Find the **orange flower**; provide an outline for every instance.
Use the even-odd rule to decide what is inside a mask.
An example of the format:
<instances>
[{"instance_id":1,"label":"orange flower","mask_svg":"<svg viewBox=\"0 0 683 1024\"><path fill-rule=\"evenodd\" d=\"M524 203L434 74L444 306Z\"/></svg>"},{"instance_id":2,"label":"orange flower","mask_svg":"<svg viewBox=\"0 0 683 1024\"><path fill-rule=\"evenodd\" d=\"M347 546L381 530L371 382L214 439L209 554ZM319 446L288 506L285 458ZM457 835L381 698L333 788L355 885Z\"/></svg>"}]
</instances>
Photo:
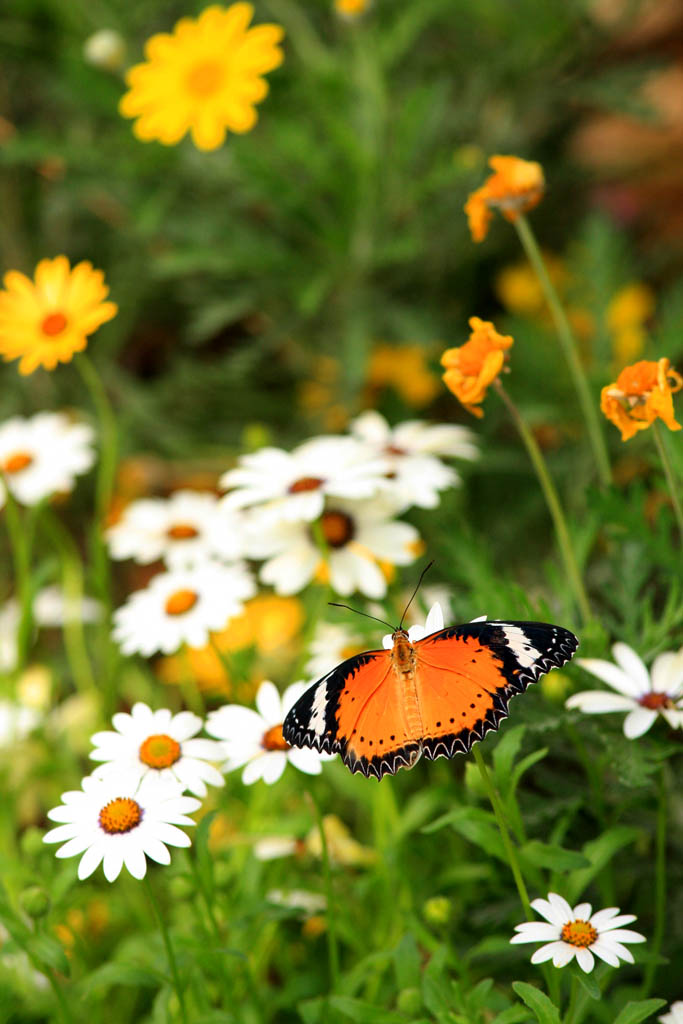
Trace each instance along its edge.
<instances>
[{"instance_id":1,"label":"orange flower","mask_svg":"<svg viewBox=\"0 0 683 1024\"><path fill-rule=\"evenodd\" d=\"M473 240L478 243L486 237L493 210L498 209L507 220L514 221L518 215L534 208L542 197L544 190L544 180L543 169L539 163L526 161L513 156L497 156L490 157L489 164L494 172L479 189L471 193L464 207Z\"/></svg>"},{"instance_id":2,"label":"orange flower","mask_svg":"<svg viewBox=\"0 0 683 1024\"><path fill-rule=\"evenodd\" d=\"M674 418L672 395L683 387L683 377L670 367L670 360L664 357L656 361L642 360L623 369L615 382L603 388L601 394L601 409L605 416L620 429L623 441L630 439L640 430L647 429L658 417L672 430L678 430L682 427Z\"/></svg>"},{"instance_id":3,"label":"orange flower","mask_svg":"<svg viewBox=\"0 0 683 1024\"><path fill-rule=\"evenodd\" d=\"M446 369L443 378L446 385L468 411L479 418L483 417L483 411L478 407L485 397L488 388L502 370L505 359L505 351L513 345L513 337L500 335L491 322L484 321L477 317L471 317L469 323L472 332L468 341L462 346L445 350L440 361Z\"/></svg>"}]
</instances>

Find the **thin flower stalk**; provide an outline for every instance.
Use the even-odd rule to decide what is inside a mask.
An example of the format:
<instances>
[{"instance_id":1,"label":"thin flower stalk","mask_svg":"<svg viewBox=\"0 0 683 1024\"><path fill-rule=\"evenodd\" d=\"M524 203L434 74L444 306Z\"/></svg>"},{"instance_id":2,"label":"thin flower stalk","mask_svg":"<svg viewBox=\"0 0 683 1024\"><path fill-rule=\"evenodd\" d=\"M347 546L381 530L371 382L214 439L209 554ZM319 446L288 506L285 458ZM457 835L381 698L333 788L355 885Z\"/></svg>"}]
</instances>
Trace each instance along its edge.
<instances>
[{"instance_id":1,"label":"thin flower stalk","mask_svg":"<svg viewBox=\"0 0 683 1024\"><path fill-rule=\"evenodd\" d=\"M174 988L178 999L181 1017L183 1024L188 1024L188 1019L184 996L184 990L181 982L174 950L164 918L155 896L148 874L143 880L154 915L158 923L165 948Z\"/></svg>"},{"instance_id":2,"label":"thin flower stalk","mask_svg":"<svg viewBox=\"0 0 683 1024\"><path fill-rule=\"evenodd\" d=\"M666 478L680 535L681 542L683 546L683 504L681 500L681 487L677 483L673 466L665 442L663 429L660 422L654 421L653 426L654 437Z\"/></svg>"},{"instance_id":3,"label":"thin flower stalk","mask_svg":"<svg viewBox=\"0 0 683 1024\"><path fill-rule=\"evenodd\" d=\"M602 485L607 487L611 481L611 472L607 448L600 422L597 407L592 395L578 352L578 347L569 322L547 270L540 250L528 221L523 214L519 214L513 222L525 252L537 275L555 325L562 349L570 371L583 413Z\"/></svg>"},{"instance_id":4,"label":"thin flower stalk","mask_svg":"<svg viewBox=\"0 0 683 1024\"><path fill-rule=\"evenodd\" d=\"M18 661L16 666L20 671L25 665L31 640L33 625L32 605L33 601L33 585L31 577L31 553L35 518L33 507L27 512L23 520L16 501L5 479L4 474L0 470L0 477L5 483L5 511L7 530L9 538L20 607L20 614L17 638Z\"/></svg>"},{"instance_id":5,"label":"thin flower stalk","mask_svg":"<svg viewBox=\"0 0 683 1024\"><path fill-rule=\"evenodd\" d=\"M333 990L337 989L339 978L339 952L336 927L336 912L333 889L328 844L322 814L317 797L312 788L309 788L309 795L315 811L316 821L321 843L321 852L327 907L327 938L328 958L331 986Z\"/></svg>"},{"instance_id":6,"label":"thin flower stalk","mask_svg":"<svg viewBox=\"0 0 683 1024\"><path fill-rule=\"evenodd\" d=\"M493 383L512 417L532 462L552 518L558 545L568 578L583 622L588 622L592 617L590 606L576 559L559 497L551 478L541 451L532 433L521 416L516 406L498 379Z\"/></svg>"},{"instance_id":7,"label":"thin flower stalk","mask_svg":"<svg viewBox=\"0 0 683 1024\"><path fill-rule=\"evenodd\" d=\"M646 999L653 987L657 971L659 958L665 931L667 912L667 869L666 856L668 805L668 790L665 764L661 764L658 782L658 796L655 841L655 877L654 906L655 922L651 948L652 956L645 968L641 998Z\"/></svg>"}]
</instances>

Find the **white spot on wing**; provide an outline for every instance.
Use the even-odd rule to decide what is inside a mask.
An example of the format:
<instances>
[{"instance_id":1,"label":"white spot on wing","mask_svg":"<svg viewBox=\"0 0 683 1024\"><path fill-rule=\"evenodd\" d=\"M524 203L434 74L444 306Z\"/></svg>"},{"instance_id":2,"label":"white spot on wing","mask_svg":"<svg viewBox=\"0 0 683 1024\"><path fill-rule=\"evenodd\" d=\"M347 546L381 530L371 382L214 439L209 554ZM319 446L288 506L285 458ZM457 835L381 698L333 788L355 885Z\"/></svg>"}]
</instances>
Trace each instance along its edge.
<instances>
[{"instance_id":1,"label":"white spot on wing","mask_svg":"<svg viewBox=\"0 0 683 1024\"><path fill-rule=\"evenodd\" d=\"M541 658L541 654L532 644L522 629L518 626L506 625L502 625L502 629L508 644L515 655L521 667L527 668L533 665Z\"/></svg>"},{"instance_id":2,"label":"white spot on wing","mask_svg":"<svg viewBox=\"0 0 683 1024\"><path fill-rule=\"evenodd\" d=\"M325 731L325 727L327 699L327 681L322 681L316 689L312 704L312 711L309 724L309 728L317 737L321 737Z\"/></svg>"}]
</instances>

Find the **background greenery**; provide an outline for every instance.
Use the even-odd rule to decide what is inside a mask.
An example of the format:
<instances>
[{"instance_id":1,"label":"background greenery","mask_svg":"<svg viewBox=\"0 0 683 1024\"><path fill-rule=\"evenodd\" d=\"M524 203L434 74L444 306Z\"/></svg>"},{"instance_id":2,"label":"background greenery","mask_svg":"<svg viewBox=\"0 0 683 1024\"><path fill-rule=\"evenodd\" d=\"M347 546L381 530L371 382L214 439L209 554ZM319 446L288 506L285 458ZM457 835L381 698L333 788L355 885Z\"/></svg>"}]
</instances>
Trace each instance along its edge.
<instances>
[{"instance_id":1,"label":"background greenery","mask_svg":"<svg viewBox=\"0 0 683 1024\"><path fill-rule=\"evenodd\" d=\"M549 193L531 218L543 248L555 255L560 285L578 330L595 398L623 363L609 311L625 287L638 282L653 299L653 311L640 316L641 357L683 361L680 239L663 230L667 211L647 187L655 156L632 165L615 150L604 160L613 124L645 125L666 140L671 125L646 88L675 65L676 12L658 33L642 31L641 4L625 3L609 18L598 1L380 0L357 22L342 21L326 0L258 2L255 19L284 25L287 51L254 131L213 154L138 142L116 110L122 78L85 62L82 44L99 27L117 28L127 43L127 65L140 59L144 39L204 5L143 0L5 0L0 11L0 246L2 266L31 272L38 259L62 253L104 269L120 313L89 346L116 408L124 457L121 493L167 492L183 482L212 484L238 453L271 440L284 445L342 426L363 407L377 407L394 423L413 416L473 425L481 438L481 458L435 512L415 513L438 581L452 586L454 617L541 617L577 627L539 489L517 437L494 395L476 424L440 386L427 403L372 376L377 344L423 350L428 373L437 374L440 351L465 340L469 315L488 317L516 339L507 386L536 432L564 498L597 619L581 634L583 655L604 656L615 638L632 644L646 659L683 644L680 557L662 475L649 431L625 446L607 423L616 484L600 493L570 382L547 317L527 280L507 288L500 272L522 259L514 231L499 219L482 246L471 243L462 209L467 194L482 182L489 154L512 153L543 162ZM236 776L217 799L219 825L199 827L194 852L153 877L173 924L198 1021L486 1021L531 1020L511 981L542 982L525 949L507 944L521 910L490 814L464 759L419 766L377 786L335 764L311 784L325 813L335 812L380 858L370 867L334 865L343 980L327 1006L324 921L266 903L264 893L277 886L322 891L321 861L310 855L264 864L252 857L251 838L275 832L306 836L316 820L303 778L290 770L279 786L244 789ZM563 711L562 697L587 677L571 667L513 706L512 721L488 743L537 895L556 890L638 914L637 928L651 937L656 793L664 761L670 790L667 924L663 949L670 965L683 957L681 866L680 738L660 725L638 742L627 742L614 718L580 719ZM15 915L24 888L47 880L53 907L36 935L36 960L65 974L74 1019L164 1020L169 998L163 949L139 886L130 878L74 884L74 862L60 863L38 841L46 810L87 771L88 733L105 719L104 704L73 728L48 730L3 755L6 914ZM0 416L88 404L70 367L21 379L13 363L0 368ZM11 943L0 954L0 1011L6 1021L49 1020L51 1000L16 964ZM608 1022L641 988L648 946L637 950L638 967L596 972L612 981L611 996L598 1003L583 989L585 1019ZM107 664L118 705L141 699L180 705L180 696L140 666ZM58 638L46 636L34 656L50 667L55 704L73 691ZM63 515L79 544L89 497L87 483ZM653 993L669 1000L681 995L675 970L661 967ZM298 655L295 647L267 669L283 687ZM217 921L218 938L195 891L194 864ZM391 615L402 605L404 589L398 580L386 607ZM669 454L682 472L680 435L669 436ZM39 570L47 580L59 572L46 552ZM518 764L519 804L509 783L511 764Z\"/></svg>"}]
</instances>

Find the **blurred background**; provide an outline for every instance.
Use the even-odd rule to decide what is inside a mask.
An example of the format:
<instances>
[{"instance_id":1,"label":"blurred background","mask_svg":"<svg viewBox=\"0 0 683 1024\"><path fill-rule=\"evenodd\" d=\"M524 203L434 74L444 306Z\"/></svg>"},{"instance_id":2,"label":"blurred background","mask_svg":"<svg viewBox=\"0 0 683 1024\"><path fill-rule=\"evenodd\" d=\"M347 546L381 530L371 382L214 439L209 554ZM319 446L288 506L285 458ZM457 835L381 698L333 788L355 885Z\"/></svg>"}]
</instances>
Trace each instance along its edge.
<instances>
[{"instance_id":1,"label":"blurred background","mask_svg":"<svg viewBox=\"0 0 683 1024\"><path fill-rule=\"evenodd\" d=\"M474 423L440 384L440 351L465 340L469 315L485 316L516 337L509 388L529 419L553 466L577 487L591 480L590 455L574 443L581 429L574 396L542 299L510 226L498 219L482 245L471 243L462 209L467 195L483 181L491 153L512 153L544 164L548 193L531 218L581 343L596 395L625 362L667 354L679 369L683 352L681 262L683 255L683 8L677 0L484 0L376 0L356 17L342 17L331 0L257 2L255 22L274 21L286 27L285 62L269 76L270 90L254 130L207 155L186 142L172 148L138 142L117 110L125 69L140 60L145 39L206 5L158 0L4 0L0 14L0 250L2 266L31 273L39 258L63 253L103 269L120 313L91 340L89 351L105 376L122 428L121 495L165 491L183 484L211 485L235 454L273 440L286 446L314 433L341 430L362 407L377 407L393 421L413 417ZM534 536L546 544L548 523L524 456L498 403L490 400L482 425L484 458L470 469L470 487L441 506L448 523L463 510L486 538L500 489L515 488L515 521L497 523L492 551L533 553ZM0 368L0 417L81 403L80 382L69 368L20 379L13 363ZM638 438L624 450L615 430L606 424L615 453L617 482L647 476L650 438Z\"/></svg>"}]
</instances>

